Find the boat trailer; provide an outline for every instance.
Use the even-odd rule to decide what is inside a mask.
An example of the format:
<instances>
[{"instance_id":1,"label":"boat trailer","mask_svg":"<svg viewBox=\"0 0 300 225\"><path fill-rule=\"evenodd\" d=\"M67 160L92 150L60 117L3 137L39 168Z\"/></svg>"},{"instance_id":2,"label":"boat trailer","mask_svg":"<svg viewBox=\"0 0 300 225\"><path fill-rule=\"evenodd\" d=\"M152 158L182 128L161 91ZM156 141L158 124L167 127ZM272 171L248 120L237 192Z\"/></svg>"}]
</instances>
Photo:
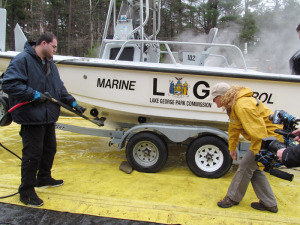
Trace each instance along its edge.
<instances>
[{"instance_id":1,"label":"boat trailer","mask_svg":"<svg viewBox=\"0 0 300 225\"><path fill-rule=\"evenodd\" d=\"M166 162L168 157L168 146L175 145L187 146L186 156L186 160L189 167L192 172L199 177L216 178L223 176L230 168L232 164L232 160L229 154L228 147L228 134L221 130L216 128L205 126L177 125L173 124L151 123L143 123L133 126L126 130L122 128L114 130L110 130L99 128L92 128L76 126L66 124L56 123L56 128L60 130L89 135L112 138L108 145L118 144L119 151L125 147L126 158L129 164L136 170L141 172L154 173L162 169ZM240 143L238 148L238 159L243 155L243 151L248 149L250 143Z\"/></svg>"}]
</instances>

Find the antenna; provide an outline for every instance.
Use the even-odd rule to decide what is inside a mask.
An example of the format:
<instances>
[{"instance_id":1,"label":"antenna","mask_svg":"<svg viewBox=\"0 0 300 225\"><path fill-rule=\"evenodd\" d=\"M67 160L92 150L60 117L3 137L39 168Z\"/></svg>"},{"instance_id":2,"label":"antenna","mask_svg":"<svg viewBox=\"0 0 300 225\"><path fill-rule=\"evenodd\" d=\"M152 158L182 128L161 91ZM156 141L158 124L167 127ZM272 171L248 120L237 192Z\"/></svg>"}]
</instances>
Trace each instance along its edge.
<instances>
[{"instance_id":1,"label":"antenna","mask_svg":"<svg viewBox=\"0 0 300 225\"><path fill-rule=\"evenodd\" d=\"M3 8L0 8L0 52L3 51L5 51L6 39L6 20L7 14L6 9ZM1 4L0 6L1 7Z\"/></svg>"},{"instance_id":2,"label":"antenna","mask_svg":"<svg viewBox=\"0 0 300 225\"><path fill-rule=\"evenodd\" d=\"M27 39L21 28L18 23L17 23L14 30L15 38L15 51L22 52L24 50L24 46L27 40Z\"/></svg>"}]
</instances>

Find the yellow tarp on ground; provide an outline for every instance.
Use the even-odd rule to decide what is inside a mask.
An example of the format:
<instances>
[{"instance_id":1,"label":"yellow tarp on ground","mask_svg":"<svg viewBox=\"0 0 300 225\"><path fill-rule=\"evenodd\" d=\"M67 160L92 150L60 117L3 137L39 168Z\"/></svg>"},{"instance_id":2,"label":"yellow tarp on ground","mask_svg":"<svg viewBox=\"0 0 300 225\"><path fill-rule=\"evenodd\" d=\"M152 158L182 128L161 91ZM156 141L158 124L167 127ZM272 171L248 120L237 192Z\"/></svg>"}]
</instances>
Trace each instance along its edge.
<instances>
[{"instance_id":1,"label":"yellow tarp on ground","mask_svg":"<svg viewBox=\"0 0 300 225\"><path fill-rule=\"evenodd\" d=\"M222 209L217 206L217 202L224 197L237 167L235 165L223 178L213 179L199 178L190 171L186 164L184 150L174 148L170 149L168 162L162 170L155 174L140 173L136 171L127 174L119 170L120 163L126 159L124 150L118 151L117 147L108 147L109 138L81 135L57 130L58 151L55 160L52 172L54 178L64 180L64 185L60 187L43 189L36 189L40 198L44 200L44 204L41 208L60 211L134 220L140 220L171 224L300 224L300 172L295 170L285 170L296 175L291 182L267 175L278 201L279 212L275 214L269 212L257 211L251 208L250 203L257 200L251 184L242 202L237 206L227 209ZM16 192L20 183L20 160L4 150L0 150L0 197ZM9 126L0 128L0 141L5 146L21 156L22 143L19 134L19 125L13 123ZM62 117L59 122L83 126L90 126L89 122L78 118L70 118ZM18 195L10 198L0 200L2 202L22 205Z\"/></svg>"}]
</instances>

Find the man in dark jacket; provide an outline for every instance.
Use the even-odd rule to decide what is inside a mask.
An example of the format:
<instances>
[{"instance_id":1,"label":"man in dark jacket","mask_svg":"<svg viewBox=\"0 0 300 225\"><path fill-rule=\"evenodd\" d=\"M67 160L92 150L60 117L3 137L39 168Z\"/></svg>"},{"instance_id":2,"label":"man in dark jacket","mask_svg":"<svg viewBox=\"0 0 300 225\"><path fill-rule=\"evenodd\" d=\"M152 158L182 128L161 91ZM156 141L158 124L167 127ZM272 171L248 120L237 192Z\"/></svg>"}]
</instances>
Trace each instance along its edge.
<instances>
[{"instance_id":1,"label":"man in dark jacket","mask_svg":"<svg viewBox=\"0 0 300 225\"><path fill-rule=\"evenodd\" d=\"M291 58L289 61L290 68L291 72L291 74L296 75L300 75L300 50L298 50ZM300 38L300 22L296 28L296 30L299 36L299 40Z\"/></svg>"},{"instance_id":2,"label":"man in dark jacket","mask_svg":"<svg viewBox=\"0 0 300 225\"><path fill-rule=\"evenodd\" d=\"M279 149L276 154L277 154L277 156L282 163L284 165L289 168L290 167L299 167L300 165L300 145L296 145L298 146L292 146L285 148ZM297 135L297 137L295 137L295 140L298 141L300 140L300 129L298 129L294 131L291 133Z\"/></svg>"},{"instance_id":3,"label":"man in dark jacket","mask_svg":"<svg viewBox=\"0 0 300 225\"><path fill-rule=\"evenodd\" d=\"M51 186L54 187L63 185L63 180L55 180L51 175L51 171L56 151L56 146L55 123L58 119L60 112L60 106L50 101L43 93L47 92L54 98L72 107L79 112L83 113L85 109L77 104L73 96L69 94L60 78L56 65L52 62L52 58L57 48L57 40L54 34L47 32L40 36L36 43L26 42L24 51L12 59L4 75L2 87L9 97L9 105L13 106L21 102L28 101L33 101L30 103L22 106L14 110L12 114L13 121L21 125L21 129L20 133L23 143L21 173L21 184L19 188L20 199L24 204L38 207L43 205L43 201L37 195L35 191L35 187Z\"/></svg>"}]
</instances>

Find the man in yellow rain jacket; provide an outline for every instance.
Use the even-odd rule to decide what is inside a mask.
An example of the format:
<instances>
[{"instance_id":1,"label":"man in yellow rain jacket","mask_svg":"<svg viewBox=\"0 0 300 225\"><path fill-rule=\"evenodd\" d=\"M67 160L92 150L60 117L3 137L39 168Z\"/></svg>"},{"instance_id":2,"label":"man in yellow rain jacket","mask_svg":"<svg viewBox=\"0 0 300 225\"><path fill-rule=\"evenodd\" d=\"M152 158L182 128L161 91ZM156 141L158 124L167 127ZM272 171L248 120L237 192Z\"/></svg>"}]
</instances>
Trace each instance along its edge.
<instances>
[{"instance_id":1,"label":"man in yellow rain jacket","mask_svg":"<svg viewBox=\"0 0 300 225\"><path fill-rule=\"evenodd\" d=\"M225 83L217 83L212 89L211 98L217 105L217 107L225 109L230 118L229 131L229 148L231 157L235 160L236 158L236 148L238 144L240 135L251 142L251 146L241 161L238 169L231 183L225 198L218 202L218 206L224 208L228 208L234 205L238 205L244 196L251 180L254 191L260 201L251 203L252 208L259 210L266 210L274 213L278 211L277 202L270 185L263 171L260 170L255 160L255 156L260 150L262 139L271 136L277 137L281 141L283 140L281 136L274 132L275 129L282 129L281 125L272 124L267 117L274 113L260 101L252 97L253 93L251 89L239 86L230 86Z\"/></svg>"}]
</instances>

